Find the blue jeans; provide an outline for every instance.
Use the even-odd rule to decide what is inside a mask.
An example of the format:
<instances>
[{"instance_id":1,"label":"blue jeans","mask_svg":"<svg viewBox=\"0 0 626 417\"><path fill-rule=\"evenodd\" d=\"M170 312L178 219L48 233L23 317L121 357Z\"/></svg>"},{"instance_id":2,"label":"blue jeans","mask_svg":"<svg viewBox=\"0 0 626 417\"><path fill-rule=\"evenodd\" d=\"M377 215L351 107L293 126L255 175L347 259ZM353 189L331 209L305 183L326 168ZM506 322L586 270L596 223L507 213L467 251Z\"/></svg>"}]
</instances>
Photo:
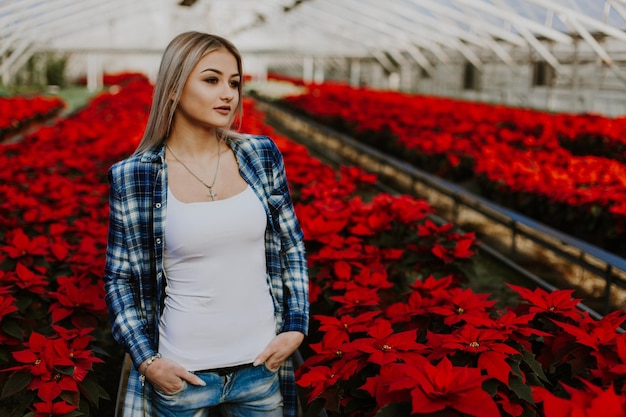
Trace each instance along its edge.
<instances>
[{"instance_id":1,"label":"blue jeans","mask_svg":"<svg viewBox=\"0 0 626 417\"><path fill-rule=\"evenodd\" d=\"M241 369L222 375L212 372L193 372L205 382L207 386L196 386L183 381L183 386L180 391L172 394L166 394L154 389L154 408L155 416L162 417L211 417L215 416L232 417L283 417L282 396L280 390L277 372L271 371L264 365Z\"/></svg>"}]
</instances>

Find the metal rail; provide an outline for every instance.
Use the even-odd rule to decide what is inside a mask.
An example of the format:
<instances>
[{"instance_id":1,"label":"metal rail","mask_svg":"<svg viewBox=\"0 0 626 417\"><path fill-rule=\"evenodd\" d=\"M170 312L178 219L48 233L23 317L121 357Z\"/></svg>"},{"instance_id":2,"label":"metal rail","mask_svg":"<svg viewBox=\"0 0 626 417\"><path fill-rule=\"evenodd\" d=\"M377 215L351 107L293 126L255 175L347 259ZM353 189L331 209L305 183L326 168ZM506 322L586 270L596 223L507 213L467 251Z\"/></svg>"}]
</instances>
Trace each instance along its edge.
<instances>
[{"instance_id":1,"label":"metal rail","mask_svg":"<svg viewBox=\"0 0 626 417\"><path fill-rule=\"evenodd\" d=\"M433 197L439 200L446 197L448 211L452 214L452 218L447 220L457 223L460 213L464 210L472 210L492 222L505 227L511 235L508 253L495 250L491 246L480 243L480 248L499 261L542 288L551 291L557 288L544 279L520 266L516 261L520 253L519 242L531 242L543 250L548 251L561 262L581 268L586 274L604 281L603 314L609 313L612 309L613 289L626 289L626 260L595 246L549 227L537 221L506 208L493 203L471 192L459 185L434 176L407 163L361 143L350 137L332 130L325 126L305 118L279 106L259 98L258 103L259 107L273 123L307 141L307 145L316 146L323 149L324 153L341 157L345 160L362 166L405 192ZM600 318L601 314L581 303L580 308L587 311L595 318Z\"/></svg>"}]
</instances>

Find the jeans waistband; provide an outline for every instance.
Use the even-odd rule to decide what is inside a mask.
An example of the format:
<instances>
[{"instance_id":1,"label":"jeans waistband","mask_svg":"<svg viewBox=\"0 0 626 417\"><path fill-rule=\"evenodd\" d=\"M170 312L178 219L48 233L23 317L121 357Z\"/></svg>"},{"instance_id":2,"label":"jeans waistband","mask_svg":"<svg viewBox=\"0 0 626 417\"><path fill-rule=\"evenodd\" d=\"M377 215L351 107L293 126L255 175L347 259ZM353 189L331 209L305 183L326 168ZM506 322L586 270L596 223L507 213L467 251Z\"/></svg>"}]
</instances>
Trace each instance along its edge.
<instances>
[{"instance_id":1,"label":"jeans waistband","mask_svg":"<svg viewBox=\"0 0 626 417\"><path fill-rule=\"evenodd\" d=\"M224 376L233 372L247 368L252 367L254 363L247 363L245 364L238 365L227 367L218 368L210 369L206 369L193 372L196 374L201 373L216 373L221 376Z\"/></svg>"}]
</instances>

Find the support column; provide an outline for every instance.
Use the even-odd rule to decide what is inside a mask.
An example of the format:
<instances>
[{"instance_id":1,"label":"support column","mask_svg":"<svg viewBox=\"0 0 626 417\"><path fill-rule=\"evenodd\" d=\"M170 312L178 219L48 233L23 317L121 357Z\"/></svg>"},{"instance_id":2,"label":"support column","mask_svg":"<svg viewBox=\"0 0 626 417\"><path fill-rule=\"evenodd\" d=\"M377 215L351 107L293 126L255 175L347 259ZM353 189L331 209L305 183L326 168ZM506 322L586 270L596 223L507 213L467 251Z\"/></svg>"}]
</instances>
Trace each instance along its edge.
<instances>
[{"instance_id":1,"label":"support column","mask_svg":"<svg viewBox=\"0 0 626 417\"><path fill-rule=\"evenodd\" d=\"M303 77L302 75L303 81L307 84L309 84L313 82L314 74L314 58L310 56L306 56L308 57L304 57L303 68Z\"/></svg>"},{"instance_id":2,"label":"support column","mask_svg":"<svg viewBox=\"0 0 626 417\"><path fill-rule=\"evenodd\" d=\"M87 87L90 92L97 91L103 87L103 70L102 57L100 54L88 53L87 56Z\"/></svg>"},{"instance_id":3,"label":"support column","mask_svg":"<svg viewBox=\"0 0 626 417\"><path fill-rule=\"evenodd\" d=\"M350 62L350 85L353 87L358 87L360 86L361 64L360 60L357 58L353 58Z\"/></svg>"}]
</instances>

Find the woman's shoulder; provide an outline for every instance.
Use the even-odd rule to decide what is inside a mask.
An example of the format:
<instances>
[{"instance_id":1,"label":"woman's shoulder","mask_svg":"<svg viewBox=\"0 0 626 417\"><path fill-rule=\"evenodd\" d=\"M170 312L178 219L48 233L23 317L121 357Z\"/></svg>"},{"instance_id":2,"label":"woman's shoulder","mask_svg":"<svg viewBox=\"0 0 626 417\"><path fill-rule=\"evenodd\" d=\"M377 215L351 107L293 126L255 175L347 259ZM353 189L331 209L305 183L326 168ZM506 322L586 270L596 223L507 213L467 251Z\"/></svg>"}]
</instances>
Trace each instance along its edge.
<instances>
[{"instance_id":1,"label":"woman's shoulder","mask_svg":"<svg viewBox=\"0 0 626 417\"><path fill-rule=\"evenodd\" d=\"M134 172L138 170L149 168L152 162L160 161L160 154L159 150L148 150L143 152L133 154L124 159L113 164L110 168L111 172L119 173Z\"/></svg>"},{"instance_id":2,"label":"woman's shoulder","mask_svg":"<svg viewBox=\"0 0 626 417\"><path fill-rule=\"evenodd\" d=\"M231 147L236 148L248 153L253 152L260 154L270 154L272 155L278 153L278 149L274 141L268 136L263 135L241 134L235 138L231 138L230 143L231 143Z\"/></svg>"},{"instance_id":3,"label":"woman's shoulder","mask_svg":"<svg viewBox=\"0 0 626 417\"><path fill-rule=\"evenodd\" d=\"M117 185L123 188L135 183L144 181L151 175L145 175L155 170L155 166L154 162L160 161L159 152L152 150L134 154L113 164L109 169L108 175L109 181L112 185Z\"/></svg>"}]
</instances>

